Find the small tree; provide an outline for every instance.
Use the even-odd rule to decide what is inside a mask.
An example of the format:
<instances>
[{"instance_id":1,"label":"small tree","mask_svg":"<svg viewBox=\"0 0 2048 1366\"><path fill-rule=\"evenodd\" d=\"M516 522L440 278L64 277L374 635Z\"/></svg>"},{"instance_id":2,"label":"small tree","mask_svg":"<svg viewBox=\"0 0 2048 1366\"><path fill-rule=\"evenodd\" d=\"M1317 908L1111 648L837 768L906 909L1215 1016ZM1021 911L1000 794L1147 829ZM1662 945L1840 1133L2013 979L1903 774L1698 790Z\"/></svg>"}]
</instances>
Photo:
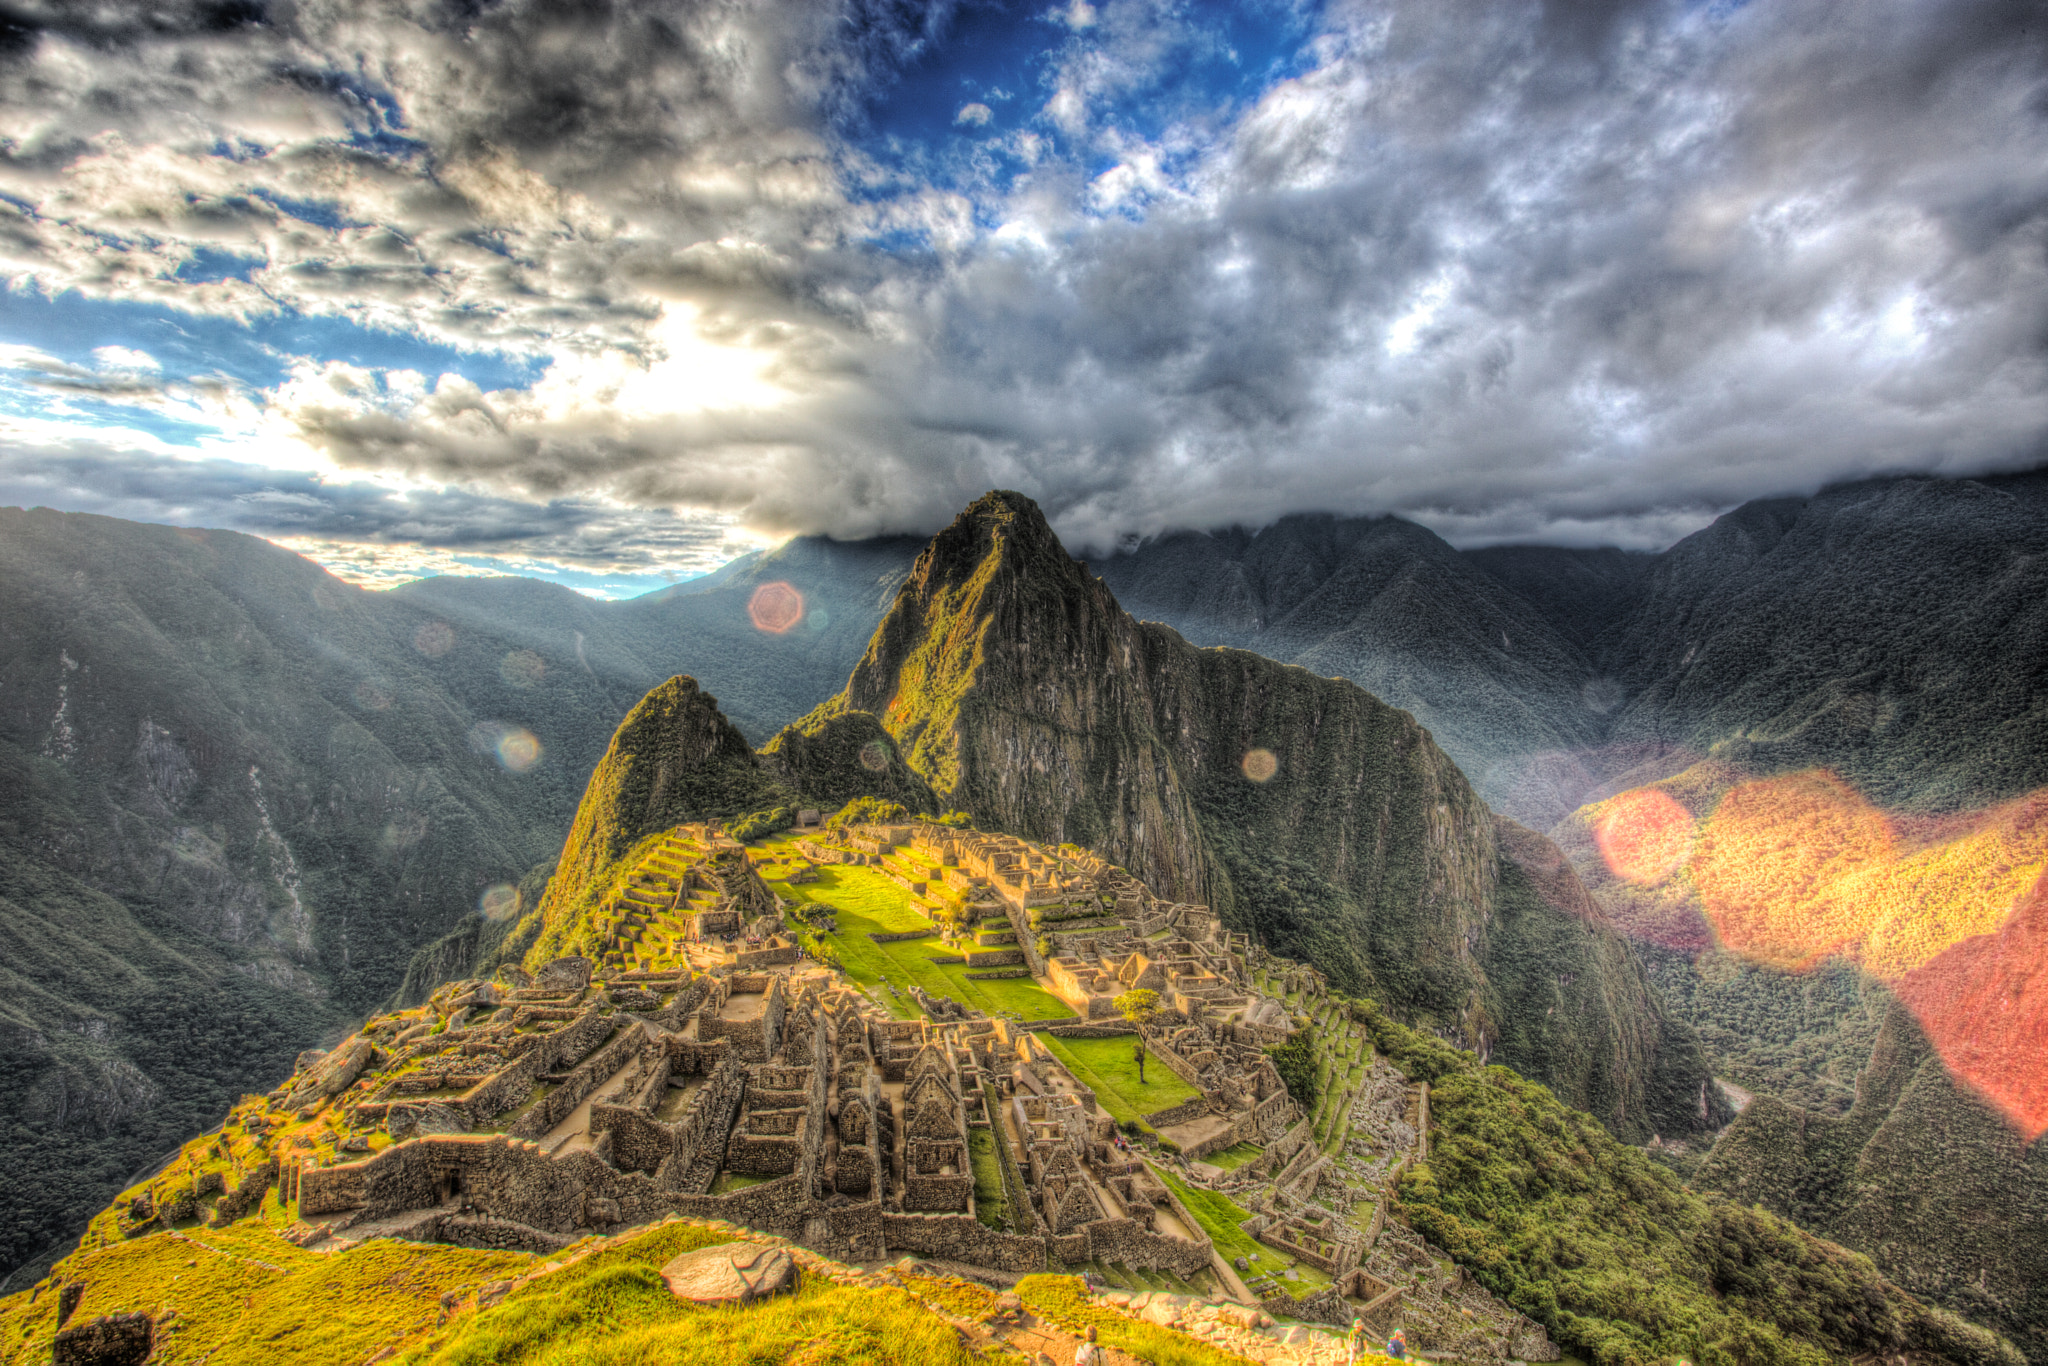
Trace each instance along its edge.
<instances>
[{"instance_id":1,"label":"small tree","mask_svg":"<svg viewBox=\"0 0 2048 1366\"><path fill-rule=\"evenodd\" d=\"M1134 1055L1138 1068L1140 1084L1145 1084L1144 1069L1146 1054L1143 1030L1159 1013L1160 1001L1157 993L1149 989L1134 989L1118 995L1111 1004L1129 1022L1139 1030Z\"/></svg>"}]
</instances>

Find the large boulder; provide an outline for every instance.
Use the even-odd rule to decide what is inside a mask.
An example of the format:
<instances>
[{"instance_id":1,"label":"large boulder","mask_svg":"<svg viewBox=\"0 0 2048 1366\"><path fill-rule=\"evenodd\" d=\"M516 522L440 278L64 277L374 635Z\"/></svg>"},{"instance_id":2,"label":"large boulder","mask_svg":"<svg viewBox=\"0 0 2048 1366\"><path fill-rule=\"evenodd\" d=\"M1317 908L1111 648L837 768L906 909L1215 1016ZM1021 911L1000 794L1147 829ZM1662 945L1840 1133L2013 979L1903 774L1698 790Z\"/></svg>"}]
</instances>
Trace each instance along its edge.
<instances>
[{"instance_id":1,"label":"large boulder","mask_svg":"<svg viewBox=\"0 0 2048 1366\"><path fill-rule=\"evenodd\" d=\"M85 1323L64 1329L54 1338L53 1366L135 1366L148 1358L154 1346L154 1324L147 1314L135 1312L97 1317Z\"/></svg>"},{"instance_id":2,"label":"large boulder","mask_svg":"<svg viewBox=\"0 0 2048 1366\"><path fill-rule=\"evenodd\" d=\"M661 1275L675 1297L697 1304L744 1303L797 1288L797 1269L794 1259L782 1248L757 1243L737 1242L681 1254L662 1267Z\"/></svg>"},{"instance_id":3,"label":"large boulder","mask_svg":"<svg viewBox=\"0 0 2048 1366\"><path fill-rule=\"evenodd\" d=\"M352 1037L326 1057L304 1076L285 1101L286 1108L294 1109L326 1100L340 1093L354 1082L374 1055L374 1046L368 1038L358 1035Z\"/></svg>"},{"instance_id":4,"label":"large boulder","mask_svg":"<svg viewBox=\"0 0 2048 1366\"><path fill-rule=\"evenodd\" d=\"M588 986L593 967L590 959L578 956L555 958L541 968L535 978L535 987L545 991L578 991Z\"/></svg>"}]
</instances>

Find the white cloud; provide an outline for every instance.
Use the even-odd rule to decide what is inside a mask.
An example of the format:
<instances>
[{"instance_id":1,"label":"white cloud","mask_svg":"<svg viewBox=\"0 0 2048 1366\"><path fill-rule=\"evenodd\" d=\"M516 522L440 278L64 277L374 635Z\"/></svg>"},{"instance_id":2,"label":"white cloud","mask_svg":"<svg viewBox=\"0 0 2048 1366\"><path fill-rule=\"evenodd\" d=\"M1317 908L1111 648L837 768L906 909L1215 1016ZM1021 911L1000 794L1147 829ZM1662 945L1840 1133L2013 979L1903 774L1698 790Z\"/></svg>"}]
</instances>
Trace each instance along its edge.
<instances>
[{"instance_id":1,"label":"white cloud","mask_svg":"<svg viewBox=\"0 0 2048 1366\"><path fill-rule=\"evenodd\" d=\"M991 484L1024 487L1078 540L1316 509L1406 512L1466 538L1656 536L1739 500L1884 469L1988 470L2040 459L2048 420L2048 138L2044 38L1989 5L1872 0L1850 24L1816 0L1726 10L1346 0L1329 8L1296 69L1240 106L1156 105L1187 71L1231 56L1198 14L1162 0L1064 5L1039 104L987 137L945 139L969 169L945 184L844 142L844 110L887 95L883 67L943 44L944 14L901 13L855 43L831 6L693 7L628 2L574 24L533 3L488 6L456 31L422 0L308 0L265 25L222 35L174 6L50 28L0 70L0 276L56 291L233 318L339 318L452 347L543 359L531 384L493 391L431 367L312 355L265 393L170 373L123 344L77 365L40 352L0 362L41 408L8 420L25 440L88 432L156 450L115 407L213 424L205 449L337 481L349 472L485 498L697 509L769 530L927 530ZM972 102L955 124L990 125L992 106Z\"/></svg>"}]
</instances>

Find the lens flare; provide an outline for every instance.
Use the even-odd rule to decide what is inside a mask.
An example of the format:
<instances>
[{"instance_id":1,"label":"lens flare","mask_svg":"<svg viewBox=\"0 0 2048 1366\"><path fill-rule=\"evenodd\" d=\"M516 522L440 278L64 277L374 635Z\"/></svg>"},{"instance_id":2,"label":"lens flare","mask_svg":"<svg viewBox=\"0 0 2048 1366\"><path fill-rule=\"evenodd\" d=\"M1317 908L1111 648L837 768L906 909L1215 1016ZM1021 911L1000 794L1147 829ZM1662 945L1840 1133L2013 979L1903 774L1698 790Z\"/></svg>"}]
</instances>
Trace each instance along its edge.
<instances>
[{"instance_id":1,"label":"lens flare","mask_svg":"<svg viewBox=\"0 0 2048 1366\"><path fill-rule=\"evenodd\" d=\"M756 589L748 602L748 613L755 628L765 633L784 634L794 627L803 619L805 606L802 594L787 582L777 581L764 584Z\"/></svg>"},{"instance_id":2,"label":"lens flare","mask_svg":"<svg viewBox=\"0 0 2048 1366\"><path fill-rule=\"evenodd\" d=\"M503 768L514 773L524 773L540 761L544 752L544 746L530 731L504 722L486 721L473 726L469 735L471 744L478 752L492 756Z\"/></svg>"},{"instance_id":3,"label":"lens flare","mask_svg":"<svg viewBox=\"0 0 2048 1366\"><path fill-rule=\"evenodd\" d=\"M447 654L454 644L455 636L452 628L444 622L434 621L421 624L414 633L413 642L414 648L421 654L430 658L438 658Z\"/></svg>"},{"instance_id":4,"label":"lens flare","mask_svg":"<svg viewBox=\"0 0 2048 1366\"><path fill-rule=\"evenodd\" d=\"M1612 873L1605 897L1632 934L1685 915L1703 918L1720 944L1750 961L1797 973L1833 956L1853 962L1888 984L1913 1012L1953 1076L1995 1106L2031 1141L2048 1130L2048 799L2046 790L1996 807L1938 818L1901 816L1880 810L1834 773L1810 770L1728 785L1705 819L1694 823L1668 792L1641 787L1589 810L1591 833L1604 867L1588 868L1590 882ZM1735 775L1701 764L1665 783L1700 795L1722 787Z\"/></svg>"},{"instance_id":5,"label":"lens flare","mask_svg":"<svg viewBox=\"0 0 2048 1366\"><path fill-rule=\"evenodd\" d=\"M519 899L516 888L509 884L500 883L489 887L480 896L478 905L479 913L490 920L504 920L517 911Z\"/></svg>"},{"instance_id":6,"label":"lens flare","mask_svg":"<svg viewBox=\"0 0 2048 1366\"><path fill-rule=\"evenodd\" d=\"M1241 762L1241 769L1245 777L1251 781L1262 784L1270 780L1278 773L1279 761L1273 752L1264 748L1254 748L1246 753Z\"/></svg>"},{"instance_id":7,"label":"lens flare","mask_svg":"<svg viewBox=\"0 0 2048 1366\"><path fill-rule=\"evenodd\" d=\"M519 649L507 653L500 661L499 672L501 679L509 686L526 689L536 686L544 677L547 671L546 661L535 652L525 649Z\"/></svg>"},{"instance_id":8,"label":"lens flare","mask_svg":"<svg viewBox=\"0 0 2048 1366\"><path fill-rule=\"evenodd\" d=\"M859 756L862 766L870 771L878 773L884 772L888 769L889 752L886 746L879 740L867 742L861 749Z\"/></svg>"},{"instance_id":9,"label":"lens flare","mask_svg":"<svg viewBox=\"0 0 2048 1366\"><path fill-rule=\"evenodd\" d=\"M1640 787L1602 804L1593 821L1594 842L1608 870L1620 879L1641 886L1655 885L1669 877L1684 862L1692 843L1693 821L1686 809L1662 789Z\"/></svg>"},{"instance_id":10,"label":"lens flare","mask_svg":"<svg viewBox=\"0 0 2048 1366\"><path fill-rule=\"evenodd\" d=\"M1948 1069L2003 1112L2030 1143L2048 1130L2048 992L2042 989L2043 964L2048 964L2048 874L2044 874L2023 904L1996 934L1974 936L1946 950L1893 985L1897 995L1917 1018Z\"/></svg>"},{"instance_id":11,"label":"lens flare","mask_svg":"<svg viewBox=\"0 0 2048 1366\"><path fill-rule=\"evenodd\" d=\"M543 753L541 742L530 732L523 729L515 729L500 739L496 747L499 760L507 770L516 773L524 773L538 763Z\"/></svg>"},{"instance_id":12,"label":"lens flare","mask_svg":"<svg viewBox=\"0 0 2048 1366\"><path fill-rule=\"evenodd\" d=\"M368 680L363 680L357 684L353 692L354 701L359 708L368 711L384 711L392 705L392 696L383 688Z\"/></svg>"}]
</instances>

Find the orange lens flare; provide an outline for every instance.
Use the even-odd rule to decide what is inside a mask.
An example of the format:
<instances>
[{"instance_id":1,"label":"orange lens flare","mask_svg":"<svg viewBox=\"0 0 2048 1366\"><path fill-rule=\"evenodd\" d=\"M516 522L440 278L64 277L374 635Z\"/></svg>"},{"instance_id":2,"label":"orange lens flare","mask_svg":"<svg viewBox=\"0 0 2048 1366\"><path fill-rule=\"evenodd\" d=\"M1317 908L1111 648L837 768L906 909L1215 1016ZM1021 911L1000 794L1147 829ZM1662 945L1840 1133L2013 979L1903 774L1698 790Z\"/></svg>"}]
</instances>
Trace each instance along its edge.
<instances>
[{"instance_id":1,"label":"orange lens flare","mask_svg":"<svg viewBox=\"0 0 2048 1366\"><path fill-rule=\"evenodd\" d=\"M1272 751L1262 748L1254 748L1245 755L1241 763L1242 772L1247 779L1262 784L1270 780L1278 773L1279 761Z\"/></svg>"},{"instance_id":2,"label":"orange lens flare","mask_svg":"<svg viewBox=\"0 0 2048 1366\"><path fill-rule=\"evenodd\" d=\"M1795 970L1807 969L1825 956L1859 944L1869 927L1869 906L1839 895L1840 883L1892 857L1891 829L1883 814L1830 773L1808 772L1739 785L1725 795L1705 824L1689 869L1705 912L1721 943L1757 961Z\"/></svg>"},{"instance_id":3,"label":"orange lens flare","mask_svg":"<svg viewBox=\"0 0 2048 1366\"><path fill-rule=\"evenodd\" d=\"M1691 815L1674 798L1657 788L1640 788L1623 794L1602 805L1593 826L1595 844L1605 865L1618 878L1643 887L1664 881L1682 865L1691 849L1694 827Z\"/></svg>"},{"instance_id":4,"label":"orange lens flare","mask_svg":"<svg viewBox=\"0 0 2048 1366\"><path fill-rule=\"evenodd\" d=\"M748 602L748 612L753 626L764 633L782 634L787 632L803 620L805 606L802 594L787 582L775 581L758 586Z\"/></svg>"},{"instance_id":5,"label":"orange lens flare","mask_svg":"<svg viewBox=\"0 0 2048 1366\"><path fill-rule=\"evenodd\" d=\"M2003 1112L2030 1143L2048 1130L2048 981L2043 980L2048 958L2048 875L2042 876L2026 900L1997 933L1972 937L1945 951L1892 985L1900 999L1912 1010L1950 1072Z\"/></svg>"},{"instance_id":6,"label":"orange lens flare","mask_svg":"<svg viewBox=\"0 0 2048 1366\"><path fill-rule=\"evenodd\" d=\"M1638 788L1591 810L1593 841L1608 872L1627 887L1609 884L1618 919L1639 936L1690 907L1703 915L1721 945L1755 962L1798 972L1839 954L1888 983L1918 1019L1953 1076L1993 1104L2031 1140L2048 1130L2048 790L1993 808L1939 820L1895 818L1873 805L1833 773L1814 770L1735 784L1697 826L1678 802L1660 788ZM1648 915L1627 923L1641 903L1670 908L1663 921ZM1672 783L1702 780L1696 768Z\"/></svg>"}]
</instances>

